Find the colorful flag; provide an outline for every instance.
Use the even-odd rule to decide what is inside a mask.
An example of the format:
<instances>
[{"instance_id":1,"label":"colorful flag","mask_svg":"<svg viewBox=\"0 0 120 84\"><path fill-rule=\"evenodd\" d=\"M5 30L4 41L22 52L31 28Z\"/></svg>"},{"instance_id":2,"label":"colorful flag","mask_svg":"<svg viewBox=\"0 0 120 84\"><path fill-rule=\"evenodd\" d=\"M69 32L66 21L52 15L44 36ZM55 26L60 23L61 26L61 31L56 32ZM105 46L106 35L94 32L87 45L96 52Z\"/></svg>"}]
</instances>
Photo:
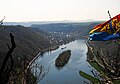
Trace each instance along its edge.
<instances>
[{"instance_id":1,"label":"colorful flag","mask_svg":"<svg viewBox=\"0 0 120 84\"><path fill-rule=\"evenodd\" d=\"M94 33L89 36L89 40L94 41L105 41L109 40L120 39L120 33L112 34L110 34L106 32L96 32L98 33Z\"/></svg>"},{"instance_id":2,"label":"colorful flag","mask_svg":"<svg viewBox=\"0 0 120 84\"><path fill-rule=\"evenodd\" d=\"M108 21L98 25L94 27L94 29L90 31L90 34L97 32L108 32L110 34L116 33L120 31L120 14L114 17Z\"/></svg>"},{"instance_id":3,"label":"colorful flag","mask_svg":"<svg viewBox=\"0 0 120 84\"><path fill-rule=\"evenodd\" d=\"M90 40L96 40L100 41L105 40L103 41L108 40L116 39L120 38L120 14L114 17L108 21L98 25L93 28L94 29L90 31Z\"/></svg>"}]
</instances>

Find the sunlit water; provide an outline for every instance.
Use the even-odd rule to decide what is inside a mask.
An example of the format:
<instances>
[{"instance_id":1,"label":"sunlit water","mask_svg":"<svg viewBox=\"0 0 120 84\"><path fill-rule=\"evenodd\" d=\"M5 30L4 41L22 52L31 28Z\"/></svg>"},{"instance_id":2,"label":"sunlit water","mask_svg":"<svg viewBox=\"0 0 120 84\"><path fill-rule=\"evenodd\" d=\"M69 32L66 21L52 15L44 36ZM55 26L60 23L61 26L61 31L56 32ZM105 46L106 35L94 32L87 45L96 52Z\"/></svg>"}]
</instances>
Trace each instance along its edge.
<instances>
[{"instance_id":1,"label":"sunlit water","mask_svg":"<svg viewBox=\"0 0 120 84\"><path fill-rule=\"evenodd\" d=\"M44 66L44 69L48 70L48 71L45 77L41 78L43 79L39 81L38 84L84 84L84 81L88 81L87 80L79 75L79 70L81 70L87 73L92 75L90 71L91 69L92 71L92 68L86 60L87 58L86 54L87 52L87 47L85 43L85 40L76 40L74 41L69 43L61 46L57 49L51 52L46 52L43 56L39 56L36 60L37 63ZM59 69L55 66L55 60L59 55L62 52L67 50L71 50L71 55L70 59L67 64L63 67ZM65 49L60 49L63 48L66 47Z\"/></svg>"}]
</instances>

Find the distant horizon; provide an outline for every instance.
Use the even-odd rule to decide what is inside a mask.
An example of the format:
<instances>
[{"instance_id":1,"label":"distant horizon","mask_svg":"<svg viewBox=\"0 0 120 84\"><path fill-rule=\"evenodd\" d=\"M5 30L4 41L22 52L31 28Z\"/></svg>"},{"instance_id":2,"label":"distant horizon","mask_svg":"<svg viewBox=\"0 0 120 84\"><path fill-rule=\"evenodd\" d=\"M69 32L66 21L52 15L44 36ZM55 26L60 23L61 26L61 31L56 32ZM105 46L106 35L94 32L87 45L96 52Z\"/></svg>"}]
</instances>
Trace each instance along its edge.
<instances>
[{"instance_id":1,"label":"distant horizon","mask_svg":"<svg viewBox=\"0 0 120 84\"><path fill-rule=\"evenodd\" d=\"M25 22L25 23L30 22L88 22L101 21L108 21L106 20L97 20L89 19L85 20L45 20L41 21L43 20L37 21L32 20L34 21L2 21L6 23L7 22L14 22L18 23ZM108 20L109 20L109 19L108 18Z\"/></svg>"},{"instance_id":2,"label":"distant horizon","mask_svg":"<svg viewBox=\"0 0 120 84\"><path fill-rule=\"evenodd\" d=\"M103 21L95 21L91 20L87 21L89 20L79 21L74 21L68 20L64 20L62 21L35 21L21 22L3 22L3 25L12 25L16 26L17 25L21 25L27 27L29 27L33 24L49 24L62 23L82 23L95 22L105 22Z\"/></svg>"}]
</instances>

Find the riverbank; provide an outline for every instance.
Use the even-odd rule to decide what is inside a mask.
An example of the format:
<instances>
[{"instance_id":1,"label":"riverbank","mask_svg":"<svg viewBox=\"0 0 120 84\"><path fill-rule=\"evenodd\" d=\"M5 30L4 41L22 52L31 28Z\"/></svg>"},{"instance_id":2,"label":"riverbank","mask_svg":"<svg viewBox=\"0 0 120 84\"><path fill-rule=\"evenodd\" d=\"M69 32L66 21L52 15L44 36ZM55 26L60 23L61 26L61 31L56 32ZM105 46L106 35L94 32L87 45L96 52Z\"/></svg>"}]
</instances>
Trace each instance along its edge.
<instances>
[{"instance_id":1,"label":"riverbank","mask_svg":"<svg viewBox=\"0 0 120 84\"><path fill-rule=\"evenodd\" d=\"M76 40L75 39L68 41L65 41L67 42L60 44L62 43L55 45L51 46L47 48L43 49L40 51L38 53L30 62L28 65L29 68L30 66L34 61L36 59L38 58L36 57L40 57L39 56L44 54L45 52L49 52L50 50L50 52L55 50L59 48L59 46L70 43L71 42ZM66 47L65 46L65 48L66 48Z\"/></svg>"},{"instance_id":2,"label":"riverbank","mask_svg":"<svg viewBox=\"0 0 120 84\"><path fill-rule=\"evenodd\" d=\"M65 44L61 46L57 49L53 51L50 53L44 53L42 57L39 56L35 61L35 65L37 62L37 65L42 65L44 67L43 70L47 70L48 71L46 75L42 78L43 79L39 81L38 84L54 84L52 83L57 84L66 84L66 82L70 84L80 84L78 83L84 84L84 78L79 76L78 71L80 69L81 69L89 73L90 73L91 68L89 66L88 68L88 63L86 61L86 56L87 48L84 41L86 40L76 40L74 41L73 41L69 43ZM65 66L59 68L55 66L55 61L59 55L61 53L65 51L68 51L66 50L71 50L71 55L69 60L67 64L65 64ZM65 49L60 49L63 48L66 47ZM40 78L39 75L38 78Z\"/></svg>"},{"instance_id":3,"label":"riverbank","mask_svg":"<svg viewBox=\"0 0 120 84\"><path fill-rule=\"evenodd\" d=\"M44 49L40 52L31 60L27 66L26 70L29 69L32 64L38 57L46 52L55 50L59 48L59 47L60 46L57 45L53 46L49 48Z\"/></svg>"},{"instance_id":4,"label":"riverbank","mask_svg":"<svg viewBox=\"0 0 120 84\"><path fill-rule=\"evenodd\" d=\"M73 39L72 41L68 42L68 41L62 44L61 43L58 45L51 46L40 51L29 63L26 69L26 71L29 70L29 68L33 69L31 67L33 63L34 63L37 58L39 58L39 57L44 55L44 53L49 52L51 52L59 48L59 46L61 46L65 44L67 44L74 41ZM61 50L62 50L62 49L61 48ZM28 72L26 72L26 73L27 73Z\"/></svg>"}]
</instances>

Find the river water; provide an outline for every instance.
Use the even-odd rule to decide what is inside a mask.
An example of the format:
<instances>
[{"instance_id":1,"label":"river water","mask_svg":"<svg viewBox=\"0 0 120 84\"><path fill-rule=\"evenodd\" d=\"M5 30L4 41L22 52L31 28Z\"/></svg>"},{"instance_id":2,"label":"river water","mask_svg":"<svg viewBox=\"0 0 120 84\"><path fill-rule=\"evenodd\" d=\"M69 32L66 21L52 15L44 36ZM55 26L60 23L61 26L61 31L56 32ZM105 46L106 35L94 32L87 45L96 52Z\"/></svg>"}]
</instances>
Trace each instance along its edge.
<instances>
[{"instance_id":1,"label":"river water","mask_svg":"<svg viewBox=\"0 0 120 84\"><path fill-rule=\"evenodd\" d=\"M47 70L47 74L37 83L40 84L85 84L84 81L88 81L87 82L89 81L79 75L79 71L81 70L91 75L92 75L91 71L89 71L93 69L92 68L86 60L87 58L87 54L86 56L87 51L87 47L85 43L85 40L76 40L74 41L69 43L61 46L57 49L53 51L44 53L44 55L38 57L35 62L36 62L44 67L45 70ZM63 67L58 69L55 65L55 60L59 55L62 52L67 50L71 50L71 56L67 64ZM63 48L65 49L60 49Z\"/></svg>"}]
</instances>

